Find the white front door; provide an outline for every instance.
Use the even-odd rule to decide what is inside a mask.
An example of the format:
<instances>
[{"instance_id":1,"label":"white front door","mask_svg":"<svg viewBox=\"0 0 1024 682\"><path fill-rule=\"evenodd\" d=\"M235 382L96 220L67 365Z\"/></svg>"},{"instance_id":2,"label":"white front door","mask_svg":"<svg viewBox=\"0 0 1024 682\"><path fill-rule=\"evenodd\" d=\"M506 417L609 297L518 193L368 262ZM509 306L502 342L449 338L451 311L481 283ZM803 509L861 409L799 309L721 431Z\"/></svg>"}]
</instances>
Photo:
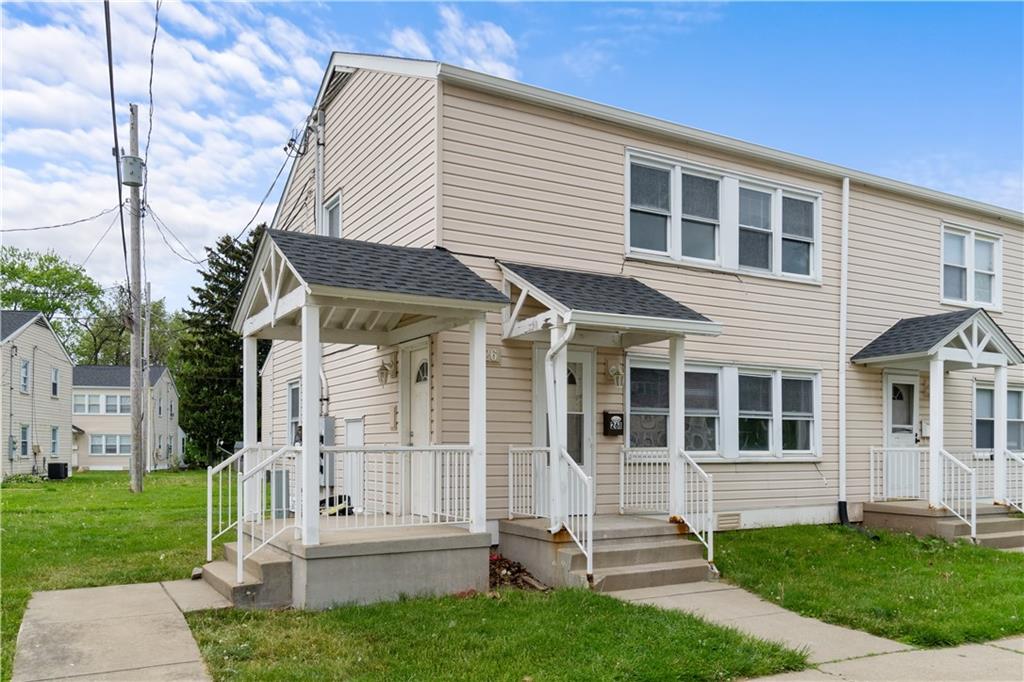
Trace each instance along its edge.
<instances>
[{"instance_id":1,"label":"white front door","mask_svg":"<svg viewBox=\"0 0 1024 682\"><path fill-rule=\"evenodd\" d=\"M429 347L421 347L409 352L407 369L408 402L409 446L430 446L430 376ZM410 477L411 501L412 513L419 515L431 515L433 508L433 456L420 452L413 452L411 456Z\"/></svg>"},{"instance_id":2,"label":"white front door","mask_svg":"<svg viewBox=\"0 0 1024 682\"><path fill-rule=\"evenodd\" d=\"M920 498L921 453L918 449L918 422L920 389L918 376L913 374L904 375L886 374L884 380L886 457L885 462L885 490L887 498Z\"/></svg>"},{"instance_id":3,"label":"white front door","mask_svg":"<svg viewBox=\"0 0 1024 682\"><path fill-rule=\"evenodd\" d=\"M566 392L567 398L567 452L589 476L594 477L595 419L594 415L596 399L595 386L594 352L590 351L569 351L567 358ZM534 445L549 446L546 397L544 358L547 351L546 347L536 346L534 357ZM545 466L543 470L535 469L535 490L548 492L549 470ZM583 513L586 509L574 509L569 513ZM547 509L546 498L541 507ZM563 471L563 476L568 476L568 471ZM589 504L593 508L593 499Z\"/></svg>"}]
</instances>

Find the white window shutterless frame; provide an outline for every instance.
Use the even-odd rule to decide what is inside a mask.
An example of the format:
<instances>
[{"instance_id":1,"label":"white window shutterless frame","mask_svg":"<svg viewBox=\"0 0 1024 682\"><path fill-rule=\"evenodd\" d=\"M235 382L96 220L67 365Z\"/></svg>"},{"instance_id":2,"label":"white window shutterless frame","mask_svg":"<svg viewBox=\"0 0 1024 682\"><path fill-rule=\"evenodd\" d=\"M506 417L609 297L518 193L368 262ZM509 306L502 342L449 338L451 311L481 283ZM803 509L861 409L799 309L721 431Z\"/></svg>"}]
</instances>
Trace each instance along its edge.
<instances>
[{"instance_id":1,"label":"white window shutterless frame","mask_svg":"<svg viewBox=\"0 0 1024 682\"><path fill-rule=\"evenodd\" d=\"M940 296L943 303L957 305L978 306L993 310L1002 310L1002 239L1000 235L973 228L951 224L943 224L941 234Z\"/></svg>"}]
</instances>

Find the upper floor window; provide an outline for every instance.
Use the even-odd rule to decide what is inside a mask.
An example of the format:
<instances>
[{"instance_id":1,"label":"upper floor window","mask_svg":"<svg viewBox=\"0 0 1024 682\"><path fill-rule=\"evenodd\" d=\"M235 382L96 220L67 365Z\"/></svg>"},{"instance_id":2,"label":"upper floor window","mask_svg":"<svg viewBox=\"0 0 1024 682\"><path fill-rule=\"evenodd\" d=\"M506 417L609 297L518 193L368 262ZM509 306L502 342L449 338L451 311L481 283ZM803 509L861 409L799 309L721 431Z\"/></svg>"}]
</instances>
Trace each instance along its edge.
<instances>
[{"instance_id":1,"label":"upper floor window","mask_svg":"<svg viewBox=\"0 0 1024 682\"><path fill-rule=\"evenodd\" d=\"M109 395L74 393L73 398L73 414L130 414L131 410L130 395Z\"/></svg>"},{"instance_id":2,"label":"upper floor window","mask_svg":"<svg viewBox=\"0 0 1024 682\"><path fill-rule=\"evenodd\" d=\"M332 198L325 202L324 207L324 227L328 236L336 237L340 237L342 228L341 201L341 192L335 194Z\"/></svg>"},{"instance_id":3,"label":"upper floor window","mask_svg":"<svg viewBox=\"0 0 1024 682\"><path fill-rule=\"evenodd\" d=\"M820 276L820 198L815 191L801 190L724 171L720 172L632 153L629 164L628 251L633 254L669 257L689 264L789 278L817 280Z\"/></svg>"},{"instance_id":4,"label":"upper floor window","mask_svg":"<svg viewBox=\"0 0 1024 682\"><path fill-rule=\"evenodd\" d=\"M51 397L58 397L59 391L59 368L51 368Z\"/></svg>"},{"instance_id":5,"label":"upper floor window","mask_svg":"<svg viewBox=\"0 0 1024 682\"><path fill-rule=\"evenodd\" d=\"M999 238L970 229L946 226L943 231L942 254L942 299L947 302L960 303L971 305L1000 307L1001 303L1001 242Z\"/></svg>"},{"instance_id":6,"label":"upper floor window","mask_svg":"<svg viewBox=\"0 0 1024 682\"><path fill-rule=\"evenodd\" d=\"M31 371L31 364L29 360L22 360L20 368L20 388L21 392L28 393L29 391Z\"/></svg>"}]
</instances>

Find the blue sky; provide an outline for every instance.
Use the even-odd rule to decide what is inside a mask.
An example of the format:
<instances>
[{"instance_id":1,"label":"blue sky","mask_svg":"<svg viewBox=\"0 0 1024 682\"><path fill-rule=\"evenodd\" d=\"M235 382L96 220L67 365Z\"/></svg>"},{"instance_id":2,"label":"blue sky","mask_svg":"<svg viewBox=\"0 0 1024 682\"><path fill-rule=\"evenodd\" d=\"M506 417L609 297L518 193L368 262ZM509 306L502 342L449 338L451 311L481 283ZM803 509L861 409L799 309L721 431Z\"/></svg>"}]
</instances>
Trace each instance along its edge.
<instances>
[{"instance_id":1,"label":"blue sky","mask_svg":"<svg viewBox=\"0 0 1024 682\"><path fill-rule=\"evenodd\" d=\"M306 114L331 49L435 58L790 151L1014 208L1024 209L1024 5L1019 3L715 4L526 3L414 4L271 3L189 4L164 1L155 59L153 144L150 156L151 206L194 254L224 232L237 232L250 217L284 157L281 147ZM3 221L5 228L53 223L87 216L116 204L101 5L5 4L3 9ZM115 77L123 141L128 101L138 101L145 120L153 3L114 4ZM123 273L116 227L99 242L110 222L106 217L74 228L6 237L5 243L56 250L78 263L99 243L86 267L106 285ZM157 295L180 307L197 277L193 266L174 256L151 226L147 232L148 271ZM272 216L274 196L262 216Z\"/></svg>"}]
</instances>

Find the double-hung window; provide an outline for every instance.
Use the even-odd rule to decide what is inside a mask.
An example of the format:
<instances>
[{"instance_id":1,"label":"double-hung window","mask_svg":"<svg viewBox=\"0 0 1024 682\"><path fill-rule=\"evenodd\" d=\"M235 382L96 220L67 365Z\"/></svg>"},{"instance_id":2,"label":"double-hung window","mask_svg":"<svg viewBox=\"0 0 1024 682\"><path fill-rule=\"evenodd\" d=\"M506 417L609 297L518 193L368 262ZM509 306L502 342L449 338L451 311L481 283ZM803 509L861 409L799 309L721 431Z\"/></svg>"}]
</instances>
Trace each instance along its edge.
<instances>
[{"instance_id":1,"label":"double-hung window","mask_svg":"<svg viewBox=\"0 0 1024 682\"><path fill-rule=\"evenodd\" d=\"M943 230L942 253L942 299L946 302L970 305L999 307L1001 303L1001 241L996 237L966 228L946 226Z\"/></svg>"},{"instance_id":2,"label":"double-hung window","mask_svg":"<svg viewBox=\"0 0 1024 682\"><path fill-rule=\"evenodd\" d=\"M670 387L669 372L664 363L653 361L631 361L629 376L629 408L628 431L630 447L645 448L662 448L667 446L669 422L669 393ZM686 451L698 454L713 454L718 450L719 402L719 376L717 370L702 370L685 371L684 434L684 447Z\"/></svg>"},{"instance_id":3,"label":"double-hung window","mask_svg":"<svg viewBox=\"0 0 1024 682\"><path fill-rule=\"evenodd\" d=\"M632 162L630 166L630 191L629 228L631 249L667 254L669 250L669 224L671 217L671 181L672 172L667 168L661 168Z\"/></svg>"},{"instance_id":4,"label":"double-hung window","mask_svg":"<svg viewBox=\"0 0 1024 682\"><path fill-rule=\"evenodd\" d=\"M87 414L101 414L101 396L98 394L89 394L87 397Z\"/></svg>"},{"instance_id":5,"label":"double-hung window","mask_svg":"<svg viewBox=\"0 0 1024 682\"><path fill-rule=\"evenodd\" d=\"M715 371L686 371L685 376L685 418L684 447L687 452L699 454L716 452L719 448L719 373Z\"/></svg>"},{"instance_id":6,"label":"double-hung window","mask_svg":"<svg viewBox=\"0 0 1024 682\"><path fill-rule=\"evenodd\" d=\"M681 253L682 257L710 261L717 261L720 200L719 199L719 179L681 173Z\"/></svg>"},{"instance_id":7,"label":"double-hung window","mask_svg":"<svg viewBox=\"0 0 1024 682\"><path fill-rule=\"evenodd\" d=\"M51 368L51 397L58 397L59 393L59 368Z\"/></svg>"},{"instance_id":8,"label":"double-hung window","mask_svg":"<svg viewBox=\"0 0 1024 682\"><path fill-rule=\"evenodd\" d=\"M85 394L77 393L73 395L73 414L86 414L86 400L87 398Z\"/></svg>"},{"instance_id":9,"label":"double-hung window","mask_svg":"<svg viewBox=\"0 0 1024 682\"><path fill-rule=\"evenodd\" d=\"M341 195L340 192L336 194L324 204L324 228L328 236L335 237L341 237L342 233L342 213Z\"/></svg>"},{"instance_id":10,"label":"double-hung window","mask_svg":"<svg viewBox=\"0 0 1024 682\"><path fill-rule=\"evenodd\" d=\"M59 427L55 426L51 426L51 442L50 453L54 455L58 453L59 445Z\"/></svg>"},{"instance_id":11,"label":"double-hung window","mask_svg":"<svg viewBox=\"0 0 1024 682\"><path fill-rule=\"evenodd\" d=\"M29 425L23 425L20 426L20 456L24 458L29 456L30 429Z\"/></svg>"},{"instance_id":12,"label":"double-hung window","mask_svg":"<svg viewBox=\"0 0 1024 682\"><path fill-rule=\"evenodd\" d=\"M104 435L92 434L90 437L90 454L103 454Z\"/></svg>"},{"instance_id":13,"label":"double-hung window","mask_svg":"<svg viewBox=\"0 0 1024 682\"><path fill-rule=\"evenodd\" d=\"M119 414L131 414L131 395L121 395L119 398Z\"/></svg>"},{"instance_id":14,"label":"double-hung window","mask_svg":"<svg viewBox=\"0 0 1024 682\"><path fill-rule=\"evenodd\" d=\"M293 445L297 443L299 439L300 429L300 382L290 382L287 387L288 393L288 411L287 415L288 419L288 431L289 439L288 444Z\"/></svg>"},{"instance_id":15,"label":"double-hung window","mask_svg":"<svg viewBox=\"0 0 1024 682\"><path fill-rule=\"evenodd\" d=\"M118 414L119 410L119 395L105 395L105 414Z\"/></svg>"},{"instance_id":16,"label":"double-hung window","mask_svg":"<svg viewBox=\"0 0 1024 682\"><path fill-rule=\"evenodd\" d=\"M772 450L772 437L773 395L771 375L749 374L738 375L738 439L740 452L766 453Z\"/></svg>"},{"instance_id":17,"label":"double-hung window","mask_svg":"<svg viewBox=\"0 0 1024 682\"><path fill-rule=\"evenodd\" d=\"M668 160L657 154L629 152L629 164L627 220L628 244L627 253L639 258L668 258L699 267L808 281L820 280L821 200L819 192L725 170L712 169L690 162Z\"/></svg>"},{"instance_id":18,"label":"double-hung window","mask_svg":"<svg viewBox=\"0 0 1024 682\"><path fill-rule=\"evenodd\" d=\"M29 360L22 360L20 367L20 391L24 393L29 393L31 370L31 364Z\"/></svg>"},{"instance_id":19,"label":"double-hung window","mask_svg":"<svg viewBox=\"0 0 1024 682\"><path fill-rule=\"evenodd\" d=\"M784 373L781 378L782 398L782 451L787 452L810 452L812 448L814 417L814 382L812 378L796 377L787 377Z\"/></svg>"},{"instance_id":20,"label":"double-hung window","mask_svg":"<svg viewBox=\"0 0 1024 682\"><path fill-rule=\"evenodd\" d=\"M974 411L975 415L974 442L975 448L984 450L993 449L995 444L994 397L994 389L986 387L976 387ZM1006 402L1007 433L1006 438L1006 449L1017 452L1024 451L1024 389L1012 388L1007 391Z\"/></svg>"}]
</instances>

